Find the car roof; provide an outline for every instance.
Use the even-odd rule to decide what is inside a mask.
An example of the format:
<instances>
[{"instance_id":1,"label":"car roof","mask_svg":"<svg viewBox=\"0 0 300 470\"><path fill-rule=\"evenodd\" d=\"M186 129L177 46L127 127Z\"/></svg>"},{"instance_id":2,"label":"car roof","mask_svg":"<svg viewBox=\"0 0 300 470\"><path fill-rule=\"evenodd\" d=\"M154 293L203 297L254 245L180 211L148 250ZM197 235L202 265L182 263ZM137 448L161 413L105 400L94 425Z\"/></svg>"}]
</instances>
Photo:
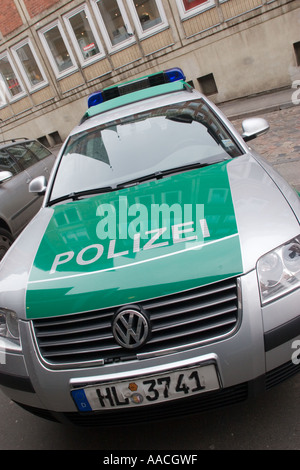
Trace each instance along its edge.
<instances>
[{"instance_id":1,"label":"car roof","mask_svg":"<svg viewBox=\"0 0 300 470\"><path fill-rule=\"evenodd\" d=\"M27 143L32 141L35 139L29 139L25 137L20 137L22 138L16 138L12 139L4 140L1 142L0 143L0 149L6 148L18 144L22 143L27 142Z\"/></svg>"}]
</instances>

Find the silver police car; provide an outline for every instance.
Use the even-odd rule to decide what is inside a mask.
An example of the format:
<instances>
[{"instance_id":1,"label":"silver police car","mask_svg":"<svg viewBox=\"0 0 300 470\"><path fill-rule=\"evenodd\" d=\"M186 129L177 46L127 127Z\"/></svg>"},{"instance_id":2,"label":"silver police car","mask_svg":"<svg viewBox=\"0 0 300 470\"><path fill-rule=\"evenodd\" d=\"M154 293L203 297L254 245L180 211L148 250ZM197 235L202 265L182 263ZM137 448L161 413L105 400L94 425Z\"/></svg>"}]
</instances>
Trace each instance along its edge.
<instances>
[{"instance_id":1,"label":"silver police car","mask_svg":"<svg viewBox=\"0 0 300 470\"><path fill-rule=\"evenodd\" d=\"M261 118L244 120L242 137L214 104L187 84L181 69L172 69L102 90L90 96L87 110L79 125L72 131L61 150L48 184L42 176L30 182L30 191L45 194L42 208L9 250L0 265L0 384L5 394L28 411L49 419L83 425L108 425L150 420L196 412L239 402L267 389L300 371L300 198L294 190L246 142L268 131L268 123Z\"/></svg>"}]
</instances>

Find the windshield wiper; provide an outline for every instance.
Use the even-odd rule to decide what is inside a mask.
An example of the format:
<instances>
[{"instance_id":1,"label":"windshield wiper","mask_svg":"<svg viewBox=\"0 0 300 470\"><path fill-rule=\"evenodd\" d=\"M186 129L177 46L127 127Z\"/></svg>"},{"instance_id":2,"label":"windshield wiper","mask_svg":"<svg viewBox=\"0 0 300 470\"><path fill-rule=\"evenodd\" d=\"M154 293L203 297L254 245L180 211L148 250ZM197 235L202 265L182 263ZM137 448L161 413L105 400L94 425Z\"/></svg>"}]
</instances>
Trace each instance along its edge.
<instances>
[{"instance_id":1,"label":"windshield wiper","mask_svg":"<svg viewBox=\"0 0 300 470\"><path fill-rule=\"evenodd\" d=\"M188 171L194 169L209 166L213 164L218 163L229 160L231 158L220 158L207 162L199 162L188 164L181 166L172 168L151 173L134 179L123 182L117 185L117 189L121 189L136 185L149 180L156 179L160 179L164 177L175 173L179 173L184 171Z\"/></svg>"},{"instance_id":2,"label":"windshield wiper","mask_svg":"<svg viewBox=\"0 0 300 470\"><path fill-rule=\"evenodd\" d=\"M115 186L107 186L105 187L104 187L92 189L80 191L70 193L52 200L48 201L48 206L55 205L55 204L69 200L75 201L81 198L82 197L95 195L108 192L114 191L118 188Z\"/></svg>"},{"instance_id":3,"label":"windshield wiper","mask_svg":"<svg viewBox=\"0 0 300 470\"><path fill-rule=\"evenodd\" d=\"M80 191L70 193L52 200L48 201L48 207L56 204L62 202L69 200L76 201L82 197L89 196L110 192L140 184L146 181L157 179L157 180L169 175L182 172L204 167L212 165L218 163L230 160L232 158L221 158L220 156L216 158L209 161L201 162L197 162L176 167L164 170L158 171L130 180L114 185L103 187Z\"/></svg>"},{"instance_id":4,"label":"windshield wiper","mask_svg":"<svg viewBox=\"0 0 300 470\"><path fill-rule=\"evenodd\" d=\"M159 179L163 177L163 176L162 172L158 171L150 174L149 174L130 180L120 183L117 185L117 189L121 189L136 185L142 183L142 182L154 179Z\"/></svg>"}]
</instances>

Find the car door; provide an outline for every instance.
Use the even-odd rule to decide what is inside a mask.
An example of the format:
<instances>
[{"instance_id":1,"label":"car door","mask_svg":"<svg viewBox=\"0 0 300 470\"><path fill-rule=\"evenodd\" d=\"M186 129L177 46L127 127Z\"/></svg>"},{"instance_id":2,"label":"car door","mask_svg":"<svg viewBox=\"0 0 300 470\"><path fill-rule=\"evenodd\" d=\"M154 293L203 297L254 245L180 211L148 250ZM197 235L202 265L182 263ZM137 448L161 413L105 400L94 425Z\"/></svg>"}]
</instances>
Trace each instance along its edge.
<instances>
[{"instance_id":1,"label":"car door","mask_svg":"<svg viewBox=\"0 0 300 470\"><path fill-rule=\"evenodd\" d=\"M12 156L7 149L0 149L0 171L8 171L12 174L11 178L4 180L0 185L0 218L8 225L13 236L16 237L25 226L31 218L33 214L33 195L28 192L28 175L24 170Z\"/></svg>"},{"instance_id":2,"label":"car door","mask_svg":"<svg viewBox=\"0 0 300 470\"><path fill-rule=\"evenodd\" d=\"M26 225L37 212L41 206L42 202L42 198L33 193L29 193L28 187L31 180L38 176L44 175L48 180L55 159L54 155L37 141L26 141L9 147L7 150L13 159L21 170L21 175L19 178L18 192L21 197L19 211L15 214L16 224L18 233Z\"/></svg>"},{"instance_id":3,"label":"car door","mask_svg":"<svg viewBox=\"0 0 300 470\"><path fill-rule=\"evenodd\" d=\"M55 156L45 147L37 141L26 141L9 148L9 151L17 161L18 163L27 173L29 182L36 177L43 175L48 179L52 167L55 160Z\"/></svg>"}]
</instances>

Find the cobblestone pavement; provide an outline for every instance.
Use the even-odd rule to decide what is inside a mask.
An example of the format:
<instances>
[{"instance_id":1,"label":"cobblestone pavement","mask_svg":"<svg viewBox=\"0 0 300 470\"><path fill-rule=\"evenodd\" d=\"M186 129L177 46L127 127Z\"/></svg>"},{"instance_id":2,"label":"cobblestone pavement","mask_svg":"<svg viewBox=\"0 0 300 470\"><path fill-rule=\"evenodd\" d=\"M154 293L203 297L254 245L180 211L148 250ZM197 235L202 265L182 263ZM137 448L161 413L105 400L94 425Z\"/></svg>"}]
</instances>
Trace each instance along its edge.
<instances>
[{"instance_id":1,"label":"cobblestone pavement","mask_svg":"<svg viewBox=\"0 0 300 470\"><path fill-rule=\"evenodd\" d=\"M268 133L250 142L250 145L276 169L296 190L300 191L300 104L293 107L259 115L268 121L270 125L270 129ZM242 119L232 121L239 132L241 132L241 125Z\"/></svg>"}]
</instances>

